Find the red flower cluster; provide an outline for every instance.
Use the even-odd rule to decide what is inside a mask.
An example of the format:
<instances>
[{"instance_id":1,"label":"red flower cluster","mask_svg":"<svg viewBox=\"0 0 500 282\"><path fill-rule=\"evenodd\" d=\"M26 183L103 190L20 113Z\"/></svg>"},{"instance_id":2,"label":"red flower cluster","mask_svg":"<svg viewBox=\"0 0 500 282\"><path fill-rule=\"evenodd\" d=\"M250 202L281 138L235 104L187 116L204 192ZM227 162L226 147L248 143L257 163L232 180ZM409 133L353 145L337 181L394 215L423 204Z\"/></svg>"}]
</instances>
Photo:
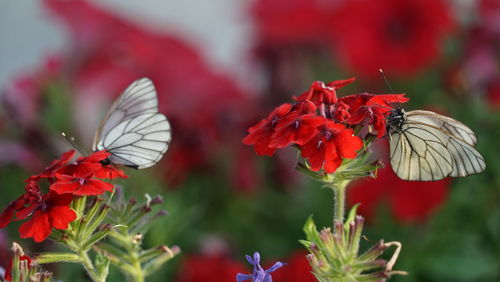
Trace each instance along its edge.
<instances>
[{"instance_id":1,"label":"red flower cluster","mask_svg":"<svg viewBox=\"0 0 500 282\"><path fill-rule=\"evenodd\" d=\"M253 145L258 155L273 155L276 149L294 145L298 146L303 158L307 159L313 171L318 171L323 168L326 173L333 173L340 165L343 158L351 159L357 157L357 151L363 147L363 140L359 137L353 135L355 126L370 125L370 131L376 131L379 138L385 134L386 114L392 109L391 104L397 102L405 102L409 100L402 94L384 95L358 94L337 98L336 90L354 81L353 78L345 80L335 81L326 84L318 81L313 83L310 89L296 98L296 103L292 104L286 103L278 107L267 117L254 126L249 128L249 133L243 140L244 144Z\"/></svg>"},{"instance_id":2,"label":"red flower cluster","mask_svg":"<svg viewBox=\"0 0 500 282\"><path fill-rule=\"evenodd\" d=\"M451 7L447 1L439 0L381 0L377 1L363 0L346 1L296 0L258 0L253 3L253 14L256 20L257 34L261 46L289 50L282 47L310 46L333 49L338 59L358 74L378 78L378 69L382 68L392 75L412 75L438 60L445 38L452 30L454 24Z\"/></svg>"},{"instance_id":3,"label":"red flower cluster","mask_svg":"<svg viewBox=\"0 0 500 282\"><path fill-rule=\"evenodd\" d=\"M32 216L29 220L23 223L19 229L21 238L32 238L37 242L43 241L50 235L52 228L64 230L68 228L68 224L76 219L77 215L69 206L75 196L99 195L107 191L112 191L115 186L98 178L106 178L127 177L123 172L109 165L104 165L100 162L104 160L111 154L103 151L96 152L87 157L80 157L73 163L68 164L75 154L74 150L64 153L60 159L55 160L40 173L29 177L26 181L25 193L8 205L0 215L0 228L4 228L13 220L22 220ZM43 179L47 179L50 184L49 193L43 194L39 182Z\"/></svg>"}]
</instances>

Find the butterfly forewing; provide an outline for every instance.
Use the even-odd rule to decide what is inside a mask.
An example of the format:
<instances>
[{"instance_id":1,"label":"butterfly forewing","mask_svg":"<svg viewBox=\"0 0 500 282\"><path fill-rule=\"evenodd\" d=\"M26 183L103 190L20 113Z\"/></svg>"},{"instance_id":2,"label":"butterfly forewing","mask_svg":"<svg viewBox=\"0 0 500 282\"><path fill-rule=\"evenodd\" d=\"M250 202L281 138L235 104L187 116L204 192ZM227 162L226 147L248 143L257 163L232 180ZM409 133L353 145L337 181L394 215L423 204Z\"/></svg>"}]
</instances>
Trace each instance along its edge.
<instances>
[{"instance_id":1,"label":"butterfly forewing","mask_svg":"<svg viewBox=\"0 0 500 282\"><path fill-rule=\"evenodd\" d=\"M468 127L462 123L456 120L433 112L420 110L415 110L407 113L407 118L415 122L419 122L433 126L442 130L448 133L448 135L451 135L461 139L467 143L473 146L477 144L477 138L475 133Z\"/></svg>"},{"instance_id":2,"label":"butterfly forewing","mask_svg":"<svg viewBox=\"0 0 500 282\"><path fill-rule=\"evenodd\" d=\"M94 138L93 150L97 150L96 146L98 141L111 130L122 122L142 114L151 113L158 113L158 103L155 89L151 80L147 78L141 78L132 83L120 96L113 104L100 124Z\"/></svg>"},{"instance_id":3,"label":"butterfly forewing","mask_svg":"<svg viewBox=\"0 0 500 282\"><path fill-rule=\"evenodd\" d=\"M163 155L168 148L171 138L171 130L169 122L164 115L158 112L158 103L155 89L151 81L146 78L138 80L131 84L115 102L101 123L94 139L93 150L106 150L112 155L108 158L112 163L125 165L139 169L145 168L153 165L160 160Z\"/></svg>"}]
</instances>

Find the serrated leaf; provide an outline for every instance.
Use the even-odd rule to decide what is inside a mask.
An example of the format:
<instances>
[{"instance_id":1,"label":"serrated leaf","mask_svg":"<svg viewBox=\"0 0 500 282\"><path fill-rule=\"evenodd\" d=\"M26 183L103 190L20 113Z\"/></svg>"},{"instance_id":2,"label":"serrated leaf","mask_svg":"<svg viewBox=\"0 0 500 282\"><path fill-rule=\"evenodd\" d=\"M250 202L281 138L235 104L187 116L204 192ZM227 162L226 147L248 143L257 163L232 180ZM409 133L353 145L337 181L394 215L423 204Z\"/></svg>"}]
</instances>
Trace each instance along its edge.
<instances>
[{"instance_id":1,"label":"serrated leaf","mask_svg":"<svg viewBox=\"0 0 500 282\"><path fill-rule=\"evenodd\" d=\"M95 267L99 277L106 278L108 274L109 270L110 259L106 256L103 254L98 252L95 259Z\"/></svg>"}]
</instances>

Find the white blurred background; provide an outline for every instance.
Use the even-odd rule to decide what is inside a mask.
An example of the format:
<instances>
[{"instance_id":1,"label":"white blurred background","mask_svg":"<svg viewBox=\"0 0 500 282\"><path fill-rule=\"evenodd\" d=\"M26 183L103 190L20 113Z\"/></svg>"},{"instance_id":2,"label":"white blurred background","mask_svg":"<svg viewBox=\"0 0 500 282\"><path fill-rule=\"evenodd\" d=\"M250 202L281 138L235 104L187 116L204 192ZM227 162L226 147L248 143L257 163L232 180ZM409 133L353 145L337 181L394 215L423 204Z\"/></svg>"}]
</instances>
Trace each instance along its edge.
<instances>
[{"instance_id":1,"label":"white blurred background","mask_svg":"<svg viewBox=\"0 0 500 282\"><path fill-rule=\"evenodd\" d=\"M245 12L251 0L213 0L209 1L187 0L143 0L139 1L129 0L92 0L95 4L148 28L161 28L188 43L202 54L210 65L219 68L214 71L226 73L243 82L248 70L246 55L250 47L251 33L248 16ZM48 17L48 14L37 0L27 0L19 1L0 1L0 67L0 85L4 85L6 81L18 74L37 67L44 55L53 53L60 50L66 44L66 31L52 18ZM143 20L148 18L149 22Z\"/></svg>"}]
</instances>

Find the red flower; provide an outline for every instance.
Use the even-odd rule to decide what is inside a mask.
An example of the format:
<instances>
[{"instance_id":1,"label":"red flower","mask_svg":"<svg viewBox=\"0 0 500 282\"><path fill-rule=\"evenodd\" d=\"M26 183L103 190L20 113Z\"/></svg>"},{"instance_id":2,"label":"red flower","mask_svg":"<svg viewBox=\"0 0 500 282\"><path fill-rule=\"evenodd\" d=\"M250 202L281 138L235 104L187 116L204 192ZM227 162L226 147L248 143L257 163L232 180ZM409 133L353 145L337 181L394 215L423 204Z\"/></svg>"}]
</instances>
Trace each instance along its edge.
<instances>
[{"instance_id":1,"label":"red flower","mask_svg":"<svg viewBox=\"0 0 500 282\"><path fill-rule=\"evenodd\" d=\"M33 238L35 242L40 242L46 239L50 235L52 228L64 230L68 228L68 224L76 219L77 215L69 206L73 199L73 195L67 194L59 195L50 191L48 194L44 195L43 199L35 209L30 220L26 221L20 226L19 230L21 238Z\"/></svg>"},{"instance_id":2,"label":"red flower","mask_svg":"<svg viewBox=\"0 0 500 282\"><path fill-rule=\"evenodd\" d=\"M348 188L348 200L350 204L361 203L358 212L368 218L372 217L380 204L388 205L396 219L403 222L422 221L429 217L432 213L438 209L445 200L447 196L450 179L430 182L408 181L402 180L394 174L392 169L389 165L378 170L377 179L369 178L356 182ZM388 151L385 147L381 156L388 156ZM385 157L385 163L389 163L387 157Z\"/></svg>"},{"instance_id":3,"label":"red flower","mask_svg":"<svg viewBox=\"0 0 500 282\"><path fill-rule=\"evenodd\" d=\"M91 174L86 177L79 177L61 174L56 174L57 182L53 183L49 189L59 194L72 193L73 195L84 196L98 195L102 194L107 191L110 192L114 190L114 185L97 179L89 178L93 175Z\"/></svg>"},{"instance_id":4,"label":"red flower","mask_svg":"<svg viewBox=\"0 0 500 282\"><path fill-rule=\"evenodd\" d=\"M53 177L58 174L62 174L69 175L76 177L89 177L93 175L96 171L101 169L102 167L101 161L107 158L111 154L104 151L100 151L94 153L89 156L85 157L80 157L73 163L60 168L51 176Z\"/></svg>"},{"instance_id":5,"label":"red flower","mask_svg":"<svg viewBox=\"0 0 500 282\"><path fill-rule=\"evenodd\" d=\"M386 120L387 113L393 109L391 104L405 102L409 100L402 94L379 95L367 94L356 94L337 99L335 89L340 88L352 82L354 78L344 80L334 81L327 84L318 81L314 82L309 90L296 98L298 102L292 106L285 104L275 109L270 116L249 129L249 134L242 142L254 146L257 153L261 155L267 154L272 155L277 148L282 148L292 145L297 145L301 151L302 157L308 160L311 170L316 171L323 169L328 173L333 173L341 164L343 158L351 159L357 157L357 151L363 147L363 142L361 138L353 135L355 125L366 125L377 131L379 139L385 134Z\"/></svg>"},{"instance_id":6,"label":"red flower","mask_svg":"<svg viewBox=\"0 0 500 282\"><path fill-rule=\"evenodd\" d=\"M391 75L412 75L426 67L438 59L445 36L450 32L453 22L451 16L451 10L447 2L439 0L382 0L378 1L364 0L356 0L354 1L344 1L330 18L331 22L330 29L333 48L338 51L338 58L342 59L351 67L361 74L373 77L378 75L378 69L382 68Z\"/></svg>"},{"instance_id":7,"label":"red flower","mask_svg":"<svg viewBox=\"0 0 500 282\"><path fill-rule=\"evenodd\" d=\"M351 159L356 157L358 151L363 147L363 143L362 139L356 136L353 136L353 132L351 129L347 129L344 125L336 123L332 121L327 121L322 127L318 128L319 133L305 145L300 147L303 157L307 159L313 171L318 171L322 168L328 173L333 173L340 165L343 158Z\"/></svg>"},{"instance_id":8,"label":"red flower","mask_svg":"<svg viewBox=\"0 0 500 282\"><path fill-rule=\"evenodd\" d=\"M121 170L119 170L115 167L111 165L102 165L101 169L98 170L94 172L94 176L98 178L105 179L124 178L128 178L128 176Z\"/></svg>"},{"instance_id":9,"label":"red flower","mask_svg":"<svg viewBox=\"0 0 500 282\"><path fill-rule=\"evenodd\" d=\"M308 91L305 92L295 99L298 101L308 100L312 102L317 106L324 104L334 104L337 100L336 92L334 87L326 86L323 82L319 81L315 81L311 86Z\"/></svg>"},{"instance_id":10,"label":"red flower","mask_svg":"<svg viewBox=\"0 0 500 282\"><path fill-rule=\"evenodd\" d=\"M325 15L324 8L317 0L260 0L255 2L252 10L257 27L259 40L269 45L275 45L279 46L304 43L304 42L317 41L324 35L324 27Z\"/></svg>"},{"instance_id":11,"label":"red flower","mask_svg":"<svg viewBox=\"0 0 500 282\"><path fill-rule=\"evenodd\" d=\"M389 94L385 95L363 94L356 94L340 98L339 102L341 106L335 109L342 111L339 114L335 113L334 116L339 116L340 119L345 119L345 122L352 125L360 124L367 120L369 125L372 125L377 132L379 138L385 134L386 118L386 114L393 109L393 104L406 102L410 99L404 97L404 94ZM349 112L348 117L346 120L347 114L344 112Z\"/></svg>"},{"instance_id":12,"label":"red flower","mask_svg":"<svg viewBox=\"0 0 500 282\"><path fill-rule=\"evenodd\" d=\"M242 264L223 255L201 255L197 256L191 255L186 258L181 265L177 275L176 282L204 282L208 281L229 282L234 282L237 273L242 273L246 271L246 269Z\"/></svg>"},{"instance_id":13,"label":"red flower","mask_svg":"<svg viewBox=\"0 0 500 282\"><path fill-rule=\"evenodd\" d=\"M293 105L290 111L299 114L303 115L310 114L315 114L317 109L317 107L314 103L309 100L303 100L299 101Z\"/></svg>"},{"instance_id":14,"label":"red flower","mask_svg":"<svg viewBox=\"0 0 500 282\"><path fill-rule=\"evenodd\" d=\"M336 89L339 89L353 82L354 82L355 78L349 78L349 79L333 81L326 84L321 81L315 81L311 86L308 91L305 92L295 99L298 101L309 101L313 102L317 106L323 104L330 105L335 104L337 101Z\"/></svg>"},{"instance_id":15,"label":"red flower","mask_svg":"<svg viewBox=\"0 0 500 282\"><path fill-rule=\"evenodd\" d=\"M338 122L343 123L347 122L347 121L351 116L349 112L350 110L350 106L342 101L343 100L339 100L335 105L333 108L333 118Z\"/></svg>"},{"instance_id":16,"label":"red flower","mask_svg":"<svg viewBox=\"0 0 500 282\"><path fill-rule=\"evenodd\" d=\"M50 165L46 167L42 173L30 176L26 181L27 182L32 181L36 181L42 178L49 178L54 177L54 172L59 169L63 167L68 161L72 159L75 153L75 150L71 150L64 153L63 154L60 159L55 159L57 160L52 161Z\"/></svg>"},{"instance_id":17,"label":"red flower","mask_svg":"<svg viewBox=\"0 0 500 282\"><path fill-rule=\"evenodd\" d=\"M272 135L269 143L269 147L276 148L283 148L291 144L303 145L313 138L317 133L317 127L326 122L325 118L313 114L299 115L298 113L292 112L285 117L279 124Z\"/></svg>"},{"instance_id":18,"label":"red flower","mask_svg":"<svg viewBox=\"0 0 500 282\"><path fill-rule=\"evenodd\" d=\"M16 200L10 203L0 216L0 228L6 227L15 216L15 220L22 220L31 216L31 219L23 223L19 229L21 238L28 238L33 237L36 242L40 242L46 239L50 234L53 227L57 229L67 229L68 223L76 219L76 214L69 206L73 198L72 194L67 194L59 195L53 192L43 195L41 194L39 186L34 182L29 182L26 186L24 194Z\"/></svg>"},{"instance_id":19,"label":"red flower","mask_svg":"<svg viewBox=\"0 0 500 282\"><path fill-rule=\"evenodd\" d=\"M262 119L259 123L249 128L249 134L243 139L243 143L247 145L254 145L255 152L259 155L265 155L272 156L276 150L276 148L269 147L269 143L277 125L289 112L292 107L291 104L286 103L276 108L266 119Z\"/></svg>"},{"instance_id":20,"label":"red flower","mask_svg":"<svg viewBox=\"0 0 500 282\"><path fill-rule=\"evenodd\" d=\"M36 182L31 181L26 184L25 189L25 193L17 199L13 201L5 208L0 216L0 228L4 228L10 223L14 216L18 219L24 219L30 215L40 204L43 198L41 193L40 188Z\"/></svg>"},{"instance_id":21,"label":"red flower","mask_svg":"<svg viewBox=\"0 0 500 282\"><path fill-rule=\"evenodd\" d=\"M98 178L107 178L112 179L117 177L124 178L128 177L122 171L117 169L111 165L103 165L101 162L108 158L111 154L105 151L97 151L86 157L80 157L73 163L62 167L55 171L55 174L61 174L68 175L80 178L86 178L94 176ZM57 175L52 175L53 177Z\"/></svg>"},{"instance_id":22,"label":"red flower","mask_svg":"<svg viewBox=\"0 0 500 282\"><path fill-rule=\"evenodd\" d=\"M273 282L313 282L317 281L312 273L312 269L306 257L307 252L303 251L295 251L290 257L290 259L285 260L286 264L287 262L286 271L281 271L273 272Z\"/></svg>"},{"instance_id":23,"label":"red flower","mask_svg":"<svg viewBox=\"0 0 500 282\"><path fill-rule=\"evenodd\" d=\"M106 160L111 154L103 150L104 151L98 151L93 153L87 157L82 157L77 160L77 164L81 166L84 165L88 166L89 169L94 168L93 173L95 177L100 178L114 179L115 178L129 178L123 171L117 169L112 164L104 165L102 162ZM100 166L95 165L99 164Z\"/></svg>"}]
</instances>

